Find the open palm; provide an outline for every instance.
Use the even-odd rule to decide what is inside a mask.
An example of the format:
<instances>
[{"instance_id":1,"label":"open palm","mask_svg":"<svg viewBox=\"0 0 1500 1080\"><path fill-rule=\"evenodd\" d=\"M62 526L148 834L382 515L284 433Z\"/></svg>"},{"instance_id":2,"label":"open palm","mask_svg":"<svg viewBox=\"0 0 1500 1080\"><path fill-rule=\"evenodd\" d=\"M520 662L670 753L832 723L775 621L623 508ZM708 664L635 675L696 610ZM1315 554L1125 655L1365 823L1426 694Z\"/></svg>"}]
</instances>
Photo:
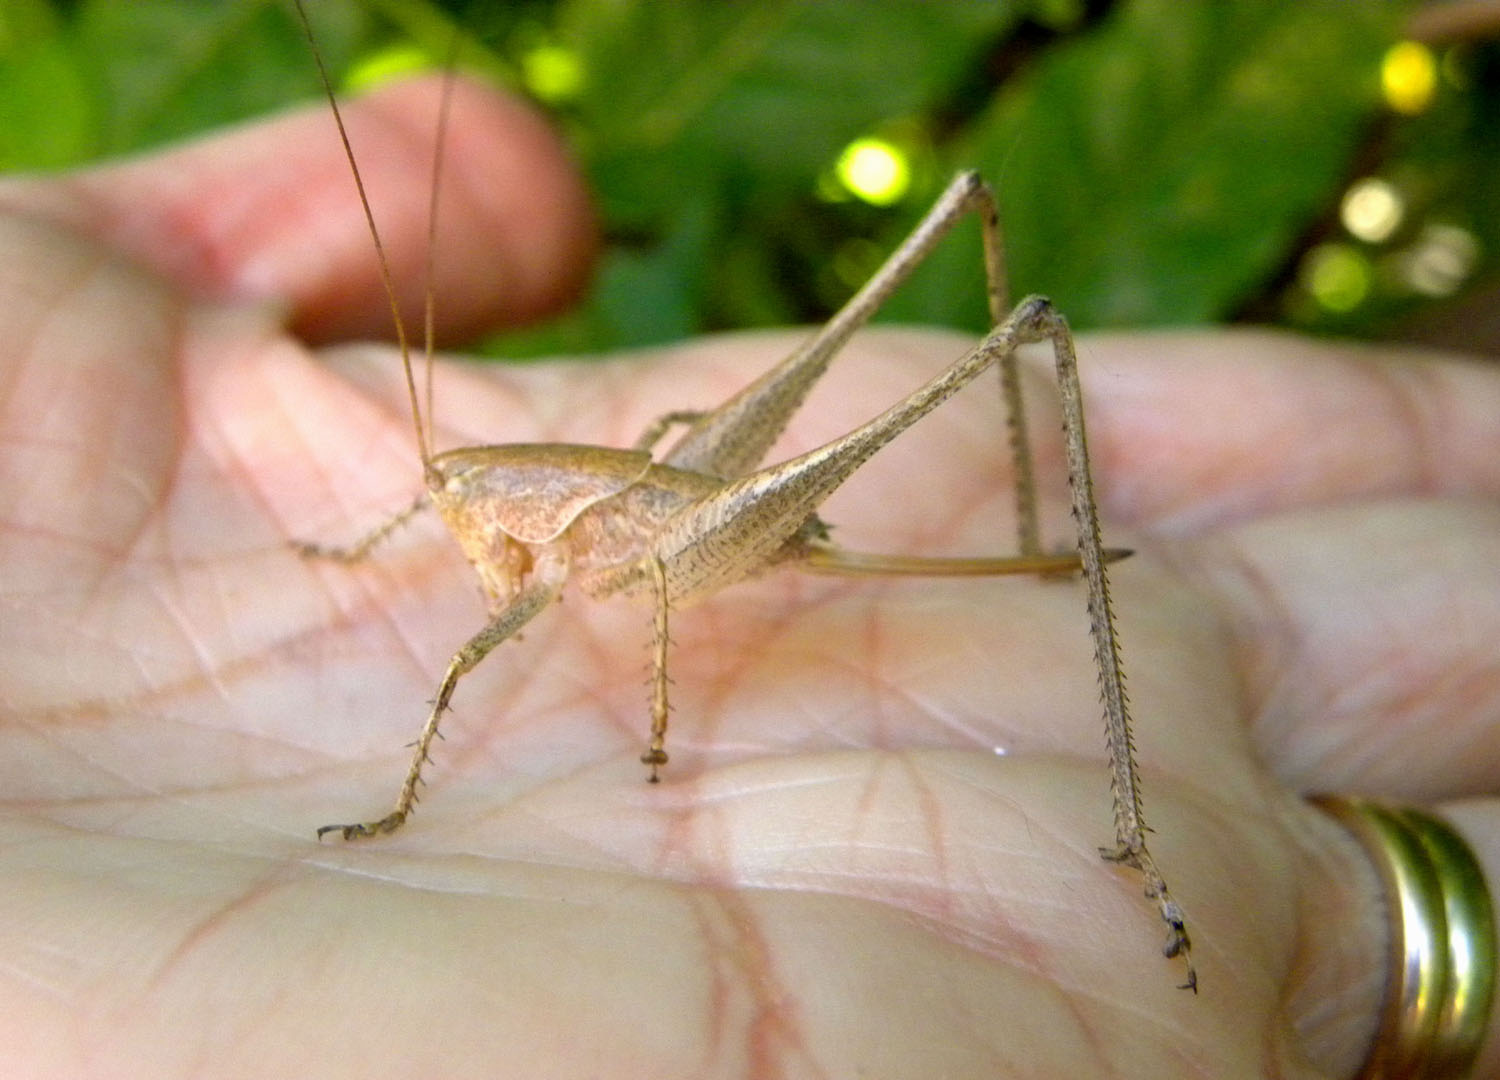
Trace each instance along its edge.
<instances>
[{"instance_id":1,"label":"open palm","mask_svg":"<svg viewBox=\"0 0 1500 1080\"><path fill-rule=\"evenodd\" d=\"M394 796L439 671L485 611L472 573L433 519L413 524L355 567L300 559L289 540L348 541L420 487L395 353L383 346L309 352L302 342L376 333L385 317L358 216L313 217L350 196L325 119L311 113L105 173L1 188L0 767L6 780L0 827L1 1033L16 1076L1334 1076L1357 1065L1376 1020L1385 943L1374 877L1358 849L1299 796L1320 789L1435 800L1496 791L1500 534L1499 379L1476 368L1369 358L1263 335L1094 339L1081 350L1109 541L1139 549L1114 575L1155 854L1194 931L1203 993L1183 994L1137 875L1098 859L1112 839L1101 726L1080 584L1023 579L854 581L778 573L674 615L672 761L661 785L645 783L649 610L570 595L461 683L418 813L400 833L359 844L313 840L317 825L379 816ZM549 308L575 289L591 247L583 195L535 121L464 91L469 108L439 292L453 333ZM798 333L695 342L659 355L501 370L439 365L438 442L628 442L662 411L711 406L790 349ZM998 394L969 390L874 460L826 509L851 546L931 553L1001 552L1009 509ZM852 347L782 445L805 449L868 418L961 352L947 333L881 331ZM363 102L353 119L388 137L365 162L403 283L422 262L421 128L433 87L417 84ZM1068 535L1056 447L1042 449L1051 536ZM1495 835L1492 800L1471 800L1458 819ZM1044 364L1033 391L1050 433Z\"/></svg>"}]
</instances>

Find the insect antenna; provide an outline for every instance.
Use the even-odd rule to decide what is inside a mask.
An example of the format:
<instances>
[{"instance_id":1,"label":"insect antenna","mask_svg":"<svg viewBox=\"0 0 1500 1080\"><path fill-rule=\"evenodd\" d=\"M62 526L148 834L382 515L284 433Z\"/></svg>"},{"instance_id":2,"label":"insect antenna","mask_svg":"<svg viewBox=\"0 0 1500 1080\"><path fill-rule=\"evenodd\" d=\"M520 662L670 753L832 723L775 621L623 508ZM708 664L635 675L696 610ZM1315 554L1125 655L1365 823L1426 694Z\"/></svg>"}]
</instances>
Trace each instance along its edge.
<instances>
[{"instance_id":1,"label":"insect antenna","mask_svg":"<svg viewBox=\"0 0 1500 1080\"><path fill-rule=\"evenodd\" d=\"M373 214L362 178L324 60L319 50L303 0L293 1L317 67L358 192L360 201L378 258L381 279L395 328L424 478L431 473L430 417L424 422L411 361L411 352L404 322L401 316L389 263ZM426 325L426 346L427 394L430 411L433 327L432 268L432 236L435 230L436 192L435 187L429 207L429 238ZM441 114L446 121L449 84L445 84ZM434 177L440 169L442 134L440 129L439 146L434 165Z\"/></svg>"},{"instance_id":2,"label":"insect antenna","mask_svg":"<svg viewBox=\"0 0 1500 1080\"><path fill-rule=\"evenodd\" d=\"M428 231L424 272L424 350L425 448L429 453L432 443L432 420L434 413L433 368L435 348L435 292L437 237L441 183L446 156L445 152L457 62L462 37L459 26L455 23L442 69L444 73L436 131L429 188ZM424 456L424 472L428 461Z\"/></svg>"}]
</instances>

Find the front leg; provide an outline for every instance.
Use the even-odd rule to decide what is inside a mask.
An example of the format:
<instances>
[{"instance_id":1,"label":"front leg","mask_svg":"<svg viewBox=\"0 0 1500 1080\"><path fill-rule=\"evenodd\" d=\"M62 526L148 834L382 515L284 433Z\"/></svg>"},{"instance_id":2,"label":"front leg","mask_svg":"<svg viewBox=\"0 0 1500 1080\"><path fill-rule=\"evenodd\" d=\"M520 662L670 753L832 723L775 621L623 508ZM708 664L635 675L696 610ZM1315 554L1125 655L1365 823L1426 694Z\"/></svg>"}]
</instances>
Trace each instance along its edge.
<instances>
[{"instance_id":1,"label":"front leg","mask_svg":"<svg viewBox=\"0 0 1500 1080\"><path fill-rule=\"evenodd\" d=\"M318 839L331 832L341 833L345 841L392 832L403 824L418 800L417 789L422 782L421 771L430 760L429 748L438 731L439 723L460 678L475 667L495 647L516 633L558 595L566 572L564 568L552 574L542 573L495 616L485 628L471 638L451 659L437 692L428 718L416 743L412 760L392 811L383 818L363 823L324 825L317 830Z\"/></svg>"},{"instance_id":2,"label":"front leg","mask_svg":"<svg viewBox=\"0 0 1500 1080\"><path fill-rule=\"evenodd\" d=\"M307 541L293 540L290 545L303 557L328 559L345 563L359 562L378 544L429 505L429 496L424 492L415 498L410 505L394 514L350 545L339 547L322 545Z\"/></svg>"}]
</instances>

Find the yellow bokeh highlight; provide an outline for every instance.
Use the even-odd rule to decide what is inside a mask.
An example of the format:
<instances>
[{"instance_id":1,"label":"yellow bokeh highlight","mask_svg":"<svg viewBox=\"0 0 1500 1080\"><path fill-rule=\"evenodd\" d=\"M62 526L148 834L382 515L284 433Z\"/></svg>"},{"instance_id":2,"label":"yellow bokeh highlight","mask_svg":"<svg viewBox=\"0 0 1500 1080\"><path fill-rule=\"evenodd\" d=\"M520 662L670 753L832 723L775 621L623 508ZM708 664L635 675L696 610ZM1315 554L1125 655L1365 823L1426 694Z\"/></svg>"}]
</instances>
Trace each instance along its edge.
<instances>
[{"instance_id":1,"label":"yellow bokeh highlight","mask_svg":"<svg viewBox=\"0 0 1500 1080\"><path fill-rule=\"evenodd\" d=\"M522 76L525 88L537 98L548 103L555 104L575 100L582 91L584 83L584 68L581 57L576 51L558 45L548 44L537 46L527 51L521 58Z\"/></svg>"},{"instance_id":2,"label":"yellow bokeh highlight","mask_svg":"<svg viewBox=\"0 0 1500 1080\"><path fill-rule=\"evenodd\" d=\"M1381 70L1382 90L1387 104L1395 111L1410 115L1420 113L1430 106L1435 96L1438 82L1438 62L1432 51L1425 45L1412 41L1402 41L1388 49L1382 61Z\"/></svg>"},{"instance_id":3,"label":"yellow bokeh highlight","mask_svg":"<svg viewBox=\"0 0 1500 1080\"><path fill-rule=\"evenodd\" d=\"M365 92L392 81L430 69L433 65L428 55L414 45L404 44L386 48L359 59L348 69L343 79L343 87L346 92L356 93Z\"/></svg>"},{"instance_id":4,"label":"yellow bokeh highlight","mask_svg":"<svg viewBox=\"0 0 1500 1080\"><path fill-rule=\"evenodd\" d=\"M874 137L863 137L850 143L841 154L835 167L835 174L839 182L854 196L872 205L888 206L899 202L910 189L912 177L911 163L906 153L889 141Z\"/></svg>"},{"instance_id":5,"label":"yellow bokeh highlight","mask_svg":"<svg viewBox=\"0 0 1500 1080\"><path fill-rule=\"evenodd\" d=\"M1338 314L1350 312L1364 302L1371 290L1373 275L1369 261L1359 250L1348 244L1326 243L1313 248L1304 259L1299 270L1299 277L1304 288L1323 309Z\"/></svg>"}]
</instances>

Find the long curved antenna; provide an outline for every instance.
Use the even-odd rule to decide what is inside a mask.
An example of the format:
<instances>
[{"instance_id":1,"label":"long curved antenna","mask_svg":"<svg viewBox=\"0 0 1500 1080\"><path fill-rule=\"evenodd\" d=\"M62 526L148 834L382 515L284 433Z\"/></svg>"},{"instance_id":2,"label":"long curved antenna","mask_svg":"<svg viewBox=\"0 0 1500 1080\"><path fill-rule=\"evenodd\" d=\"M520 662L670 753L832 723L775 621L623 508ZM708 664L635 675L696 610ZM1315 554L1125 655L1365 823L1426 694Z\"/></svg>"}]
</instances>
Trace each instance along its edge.
<instances>
[{"instance_id":1,"label":"long curved antenna","mask_svg":"<svg viewBox=\"0 0 1500 1080\"><path fill-rule=\"evenodd\" d=\"M294 0L303 31L307 39L334 116L342 144L354 178L363 210L378 258L381 277L397 336L424 478L430 471L431 454L428 436L421 411L411 362L408 338L400 312L389 264L376 224L326 66L318 49L308 16L302 0ZM429 373L431 360L429 348Z\"/></svg>"},{"instance_id":2,"label":"long curved antenna","mask_svg":"<svg viewBox=\"0 0 1500 1080\"><path fill-rule=\"evenodd\" d=\"M446 156L445 151L457 61L462 39L459 24L455 23L443 67L444 77L433 154L429 193L427 250L424 268L424 383L426 444L430 448L433 441L432 427L434 414L433 368L435 349L435 291L437 236L441 183Z\"/></svg>"}]
</instances>

